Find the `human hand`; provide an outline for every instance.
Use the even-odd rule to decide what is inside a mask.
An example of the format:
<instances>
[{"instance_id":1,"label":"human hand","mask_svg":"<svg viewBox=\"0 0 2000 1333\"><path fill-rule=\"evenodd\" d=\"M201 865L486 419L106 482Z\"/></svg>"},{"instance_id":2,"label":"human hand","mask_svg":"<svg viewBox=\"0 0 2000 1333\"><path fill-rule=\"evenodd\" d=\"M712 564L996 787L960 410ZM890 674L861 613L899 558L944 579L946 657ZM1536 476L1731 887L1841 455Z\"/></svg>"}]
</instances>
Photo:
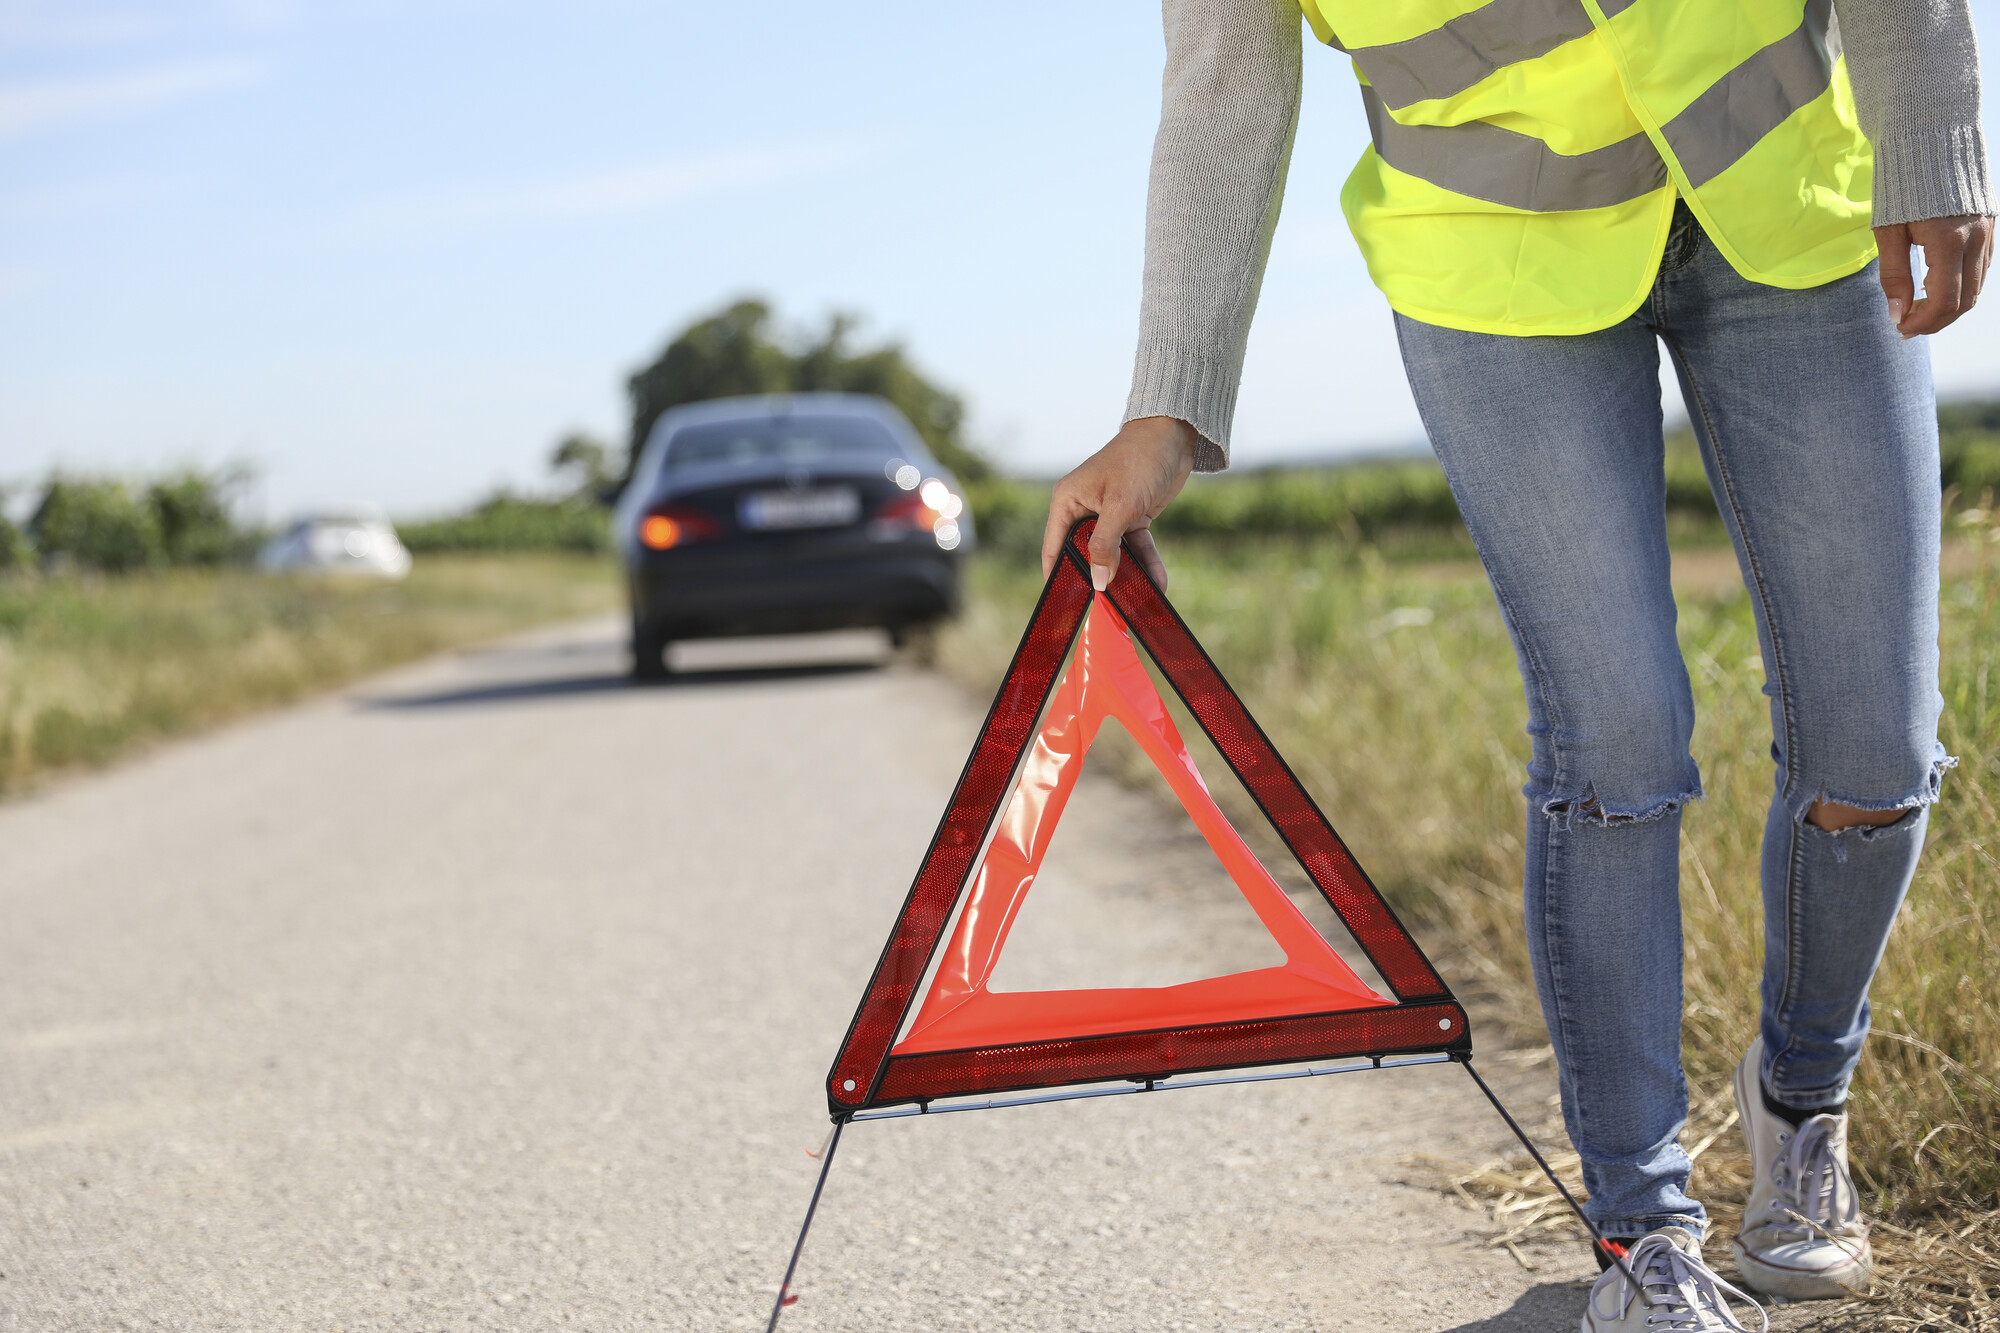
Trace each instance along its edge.
<instances>
[{"instance_id":1,"label":"human hand","mask_svg":"<svg viewBox=\"0 0 2000 1333\"><path fill-rule=\"evenodd\" d=\"M1120 537L1129 537L1135 555L1154 584L1164 590L1168 577L1149 533L1149 524L1181 490L1192 471L1197 433L1189 423L1172 417L1147 417L1126 422L1114 438L1055 485L1044 538L1042 562L1045 579L1054 567L1070 529L1078 519L1095 514L1099 519L1088 547L1093 586L1100 591L1108 585L1120 561Z\"/></svg>"},{"instance_id":2,"label":"human hand","mask_svg":"<svg viewBox=\"0 0 2000 1333\"><path fill-rule=\"evenodd\" d=\"M1960 216L1924 220L1874 228L1880 254L1879 276L1893 322L1905 338L1940 331L1974 306L1988 269L1994 246L1995 219L1991 216ZM1912 304L1914 290L1910 252L1912 244L1923 248L1927 270L1923 298Z\"/></svg>"}]
</instances>

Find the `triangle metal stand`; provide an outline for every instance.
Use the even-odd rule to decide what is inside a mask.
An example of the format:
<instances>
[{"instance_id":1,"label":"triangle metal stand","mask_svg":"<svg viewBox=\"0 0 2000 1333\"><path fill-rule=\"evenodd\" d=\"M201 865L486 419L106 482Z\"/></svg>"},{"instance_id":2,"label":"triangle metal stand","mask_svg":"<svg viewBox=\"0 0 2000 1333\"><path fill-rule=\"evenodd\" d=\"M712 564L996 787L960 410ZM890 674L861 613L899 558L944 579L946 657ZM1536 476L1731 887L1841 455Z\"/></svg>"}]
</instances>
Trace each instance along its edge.
<instances>
[{"instance_id":1,"label":"triangle metal stand","mask_svg":"<svg viewBox=\"0 0 2000 1333\"><path fill-rule=\"evenodd\" d=\"M1454 1063L1462 1066L1592 1238L1597 1252L1609 1257L1636 1292L1639 1282L1622 1255L1610 1246L1528 1135L1475 1068L1469 1054L1437 1053L1410 1057L1389 1057L1331 1067L1249 1073L1177 1081L1147 1080L1144 1086L1066 1089L1043 1094L945 1106L926 1104L836 1116L811 1197L765 1330L774 1333L785 1308L796 1299L789 1294L810 1229L815 1217L843 1130L850 1121L895 1119L957 1111L986 1110L1013 1106L1231 1084L1261 1082L1418 1065Z\"/></svg>"}]
</instances>

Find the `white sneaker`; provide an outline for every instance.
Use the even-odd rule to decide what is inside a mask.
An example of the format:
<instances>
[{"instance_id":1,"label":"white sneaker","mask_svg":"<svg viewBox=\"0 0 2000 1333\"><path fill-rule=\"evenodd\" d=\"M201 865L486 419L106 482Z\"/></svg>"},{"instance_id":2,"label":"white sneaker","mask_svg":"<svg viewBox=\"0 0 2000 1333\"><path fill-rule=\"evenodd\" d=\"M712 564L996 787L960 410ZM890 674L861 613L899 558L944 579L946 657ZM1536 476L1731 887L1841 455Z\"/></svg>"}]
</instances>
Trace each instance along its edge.
<instances>
[{"instance_id":1,"label":"white sneaker","mask_svg":"<svg viewBox=\"0 0 2000 1333\"><path fill-rule=\"evenodd\" d=\"M1604 1272L1593 1287L1580 1329L1587 1333L1750 1333L1739 1320L1726 1299L1732 1296L1757 1312L1761 1331L1769 1326L1762 1309L1750 1296L1716 1276L1702 1260L1699 1244L1690 1232L1678 1227L1663 1227L1634 1242L1624 1258L1640 1285L1638 1292L1615 1265Z\"/></svg>"},{"instance_id":2,"label":"white sneaker","mask_svg":"<svg viewBox=\"0 0 2000 1333\"><path fill-rule=\"evenodd\" d=\"M1816 1115L1796 1128L1766 1108L1761 1089L1762 1038L1754 1041L1735 1074L1735 1097L1752 1160L1754 1184L1733 1246L1740 1274L1749 1285L1765 1293L1790 1299L1834 1298L1867 1292L1872 1272L1872 1253L1847 1160L1847 1115Z\"/></svg>"}]
</instances>

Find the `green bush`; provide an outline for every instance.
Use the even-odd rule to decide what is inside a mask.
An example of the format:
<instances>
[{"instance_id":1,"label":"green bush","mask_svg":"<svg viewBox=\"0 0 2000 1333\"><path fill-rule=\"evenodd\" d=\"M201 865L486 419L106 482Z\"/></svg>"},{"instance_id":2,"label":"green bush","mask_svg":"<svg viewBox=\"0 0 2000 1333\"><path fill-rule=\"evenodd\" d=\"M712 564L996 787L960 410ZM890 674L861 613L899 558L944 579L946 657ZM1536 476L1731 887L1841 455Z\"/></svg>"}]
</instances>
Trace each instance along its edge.
<instances>
[{"instance_id":1,"label":"green bush","mask_svg":"<svg viewBox=\"0 0 2000 1333\"><path fill-rule=\"evenodd\" d=\"M964 484L967 502L972 514L977 539L983 549L1021 557L1039 551L1050 499L1050 485L990 476L985 479Z\"/></svg>"},{"instance_id":2,"label":"green bush","mask_svg":"<svg viewBox=\"0 0 2000 1333\"><path fill-rule=\"evenodd\" d=\"M8 498L6 491L0 491L0 574L21 570L32 563L33 553L24 530L7 516L4 505Z\"/></svg>"},{"instance_id":3,"label":"green bush","mask_svg":"<svg viewBox=\"0 0 2000 1333\"><path fill-rule=\"evenodd\" d=\"M1153 523L1160 535L1222 537L1246 534L1295 536L1334 535L1367 540L1392 527L1437 527L1457 524L1459 515L1441 470L1429 459L1308 468L1276 468L1192 479L1179 498Z\"/></svg>"},{"instance_id":4,"label":"green bush","mask_svg":"<svg viewBox=\"0 0 2000 1333\"><path fill-rule=\"evenodd\" d=\"M1426 540L1462 532L1461 518L1441 468L1430 458L1412 458L1317 466L1249 469L1193 478L1152 527L1163 537L1225 542L1240 538L1341 538L1354 542L1373 542L1398 532ZM981 543L987 549L1017 555L1039 549L1050 485L991 477L966 488ZM1717 519L1707 479L1690 437L1686 448L1669 448L1666 466L1666 510L1702 521Z\"/></svg>"},{"instance_id":5,"label":"green bush","mask_svg":"<svg viewBox=\"0 0 2000 1333\"><path fill-rule=\"evenodd\" d=\"M251 555L260 534L237 527L231 515L230 494L248 479L249 472L241 467L216 470L186 467L138 484L116 477L53 474L45 483L24 532L0 516L0 569L27 565L38 558L45 567L68 565L106 572L122 572L164 565L211 564Z\"/></svg>"},{"instance_id":6,"label":"green bush","mask_svg":"<svg viewBox=\"0 0 2000 1333\"><path fill-rule=\"evenodd\" d=\"M155 511L122 480L72 477L58 475L50 479L28 526L43 563L70 561L82 567L120 573L161 563L163 551L159 522Z\"/></svg>"},{"instance_id":7,"label":"green bush","mask_svg":"<svg viewBox=\"0 0 2000 1333\"><path fill-rule=\"evenodd\" d=\"M186 467L155 480L146 491L146 502L153 514L164 559L174 565L216 564L233 555L243 554L253 535L240 532L230 515L230 493L248 477L241 469L213 472Z\"/></svg>"},{"instance_id":8,"label":"green bush","mask_svg":"<svg viewBox=\"0 0 2000 1333\"><path fill-rule=\"evenodd\" d=\"M502 492L461 515L399 525L399 535L412 553L449 551L518 551L537 550L597 553L611 549L610 512L585 495L556 500L525 498Z\"/></svg>"},{"instance_id":9,"label":"green bush","mask_svg":"<svg viewBox=\"0 0 2000 1333\"><path fill-rule=\"evenodd\" d=\"M1945 402L1937 408L1941 436L1947 440L1971 436L1989 436L2000 435L2000 399L1974 400Z\"/></svg>"},{"instance_id":10,"label":"green bush","mask_svg":"<svg viewBox=\"0 0 2000 1333\"><path fill-rule=\"evenodd\" d=\"M1940 447L1943 484L1956 487L1961 495L1975 502L1988 490L2000 491L2000 399L1947 404L1939 408Z\"/></svg>"},{"instance_id":11,"label":"green bush","mask_svg":"<svg viewBox=\"0 0 2000 1333\"><path fill-rule=\"evenodd\" d=\"M1720 517L1692 428L1684 428L1668 436L1665 460L1665 507L1668 513L1689 515L1699 519L1720 522Z\"/></svg>"},{"instance_id":12,"label":"green bush","mask_svg":"<svg viewBox=\"0 0 2000 1333\"><path fill-rule=\"evenodd\" d=\"M1461 518L1440 467L1427 457L1326 465L1234 470L1211 477L1195 477L1154 523L1154 531L1165 537L1195 537L1220 542L1247 537L1316 538L1330 536L1371 543L1390 533L1435 534L1462 530ZM2000 496L2000 401L1951 403L1940 407L1941 481L1975 504L1986 491ZM968 486L969 499L983 545L1010 554L1038 549L1050 486L995 477ZM1692 430L1684 426L1667 437L1664 465L1664 511L1680 521L1671 529L1685 538L1719 530L1720 518Z\"/></svg>"}]
</instances>

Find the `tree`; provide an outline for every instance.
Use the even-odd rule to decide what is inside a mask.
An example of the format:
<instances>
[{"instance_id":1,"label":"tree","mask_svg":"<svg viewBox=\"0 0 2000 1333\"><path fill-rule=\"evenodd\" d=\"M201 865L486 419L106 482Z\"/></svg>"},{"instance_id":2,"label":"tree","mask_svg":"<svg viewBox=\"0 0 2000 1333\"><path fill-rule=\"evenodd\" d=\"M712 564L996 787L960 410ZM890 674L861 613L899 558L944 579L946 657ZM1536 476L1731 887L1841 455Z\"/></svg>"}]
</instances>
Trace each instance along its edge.
<instances>
[{"instance_id":1,"label":"tree","mask_svg":"<svg viewBox=\"0 0 2000 1333\"><path fill-rule=\"evenodd\" d=\"M962 398L931 383L911 365L902 347L896 343L851 353L846 340L857 322L851 315L835 314L821 339L804 347L794 360L792 389L799 391L825 390L879 395L895 405L911 422L935 457L966 483L984 480L993 474L990 463L963 441L964 405Z\"/></svg>"},{"instance_id":2,"label":"tree","mask_svg":"<svg viewBox=\"0 0 2000 1333\"><path fill-rule=\"evenodd\" d=\"M772 309L762 300L744 299L692 324L671 340L653 363L632 375L627 383L634 413L626 476L661 415L679 405L720 397L783 392L838 391L881 395L905 414L935 457L967 483L991 476L992 466L962 440L964 405L959 397L931 383L911 365L902 345L891 343L859 351L851 349L848 338L858 321L852 315L836 314L817 338L787 340L771 333Z\"/></svg>"},{"instance_id":3,"label":"tree","mask_svg":"<svg viewBox=\"0 0 2000 1333\"><path fill-rule=\"evenodd\" d=\"M764 335L772 313L763 301L742 300L711 316L696 321L671 340L653 363L632 375L627 382L634 415L626 469L628 475L659 417L675 406L714 398L785 391L791 384L790 356Z\"/></svg>"},{"instance_id":4,"label":"tree","mask_svg":"<svg viewBox=\"0 0 2000 1333\"><path fill-rule=\"evenodd\" d=\"M604 443L582 432L572 432L560 441L550 456L550 469L569 484L571 495L593 498L603 495L616 481L616 473L611 461L611 449Z\"/></svg>"}]
</instances>

